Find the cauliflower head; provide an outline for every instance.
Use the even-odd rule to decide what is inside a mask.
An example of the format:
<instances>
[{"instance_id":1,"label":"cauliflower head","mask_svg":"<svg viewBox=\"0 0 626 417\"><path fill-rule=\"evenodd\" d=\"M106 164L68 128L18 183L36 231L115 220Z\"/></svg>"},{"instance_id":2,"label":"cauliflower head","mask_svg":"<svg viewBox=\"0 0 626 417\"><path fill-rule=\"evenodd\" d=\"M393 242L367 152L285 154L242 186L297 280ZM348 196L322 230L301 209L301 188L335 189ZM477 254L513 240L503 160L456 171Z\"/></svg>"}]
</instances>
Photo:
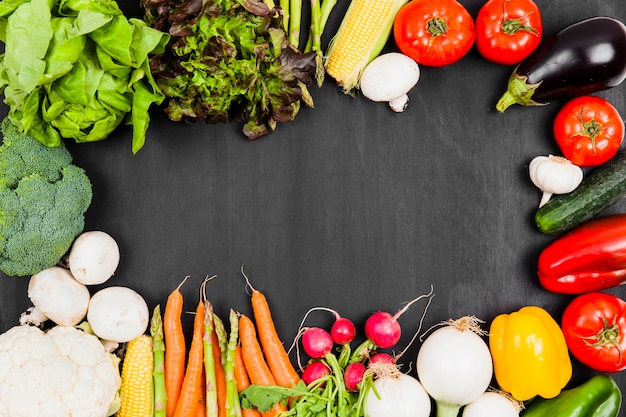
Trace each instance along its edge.
<instances>
[{"instance_id":1,"label":"cauliflower head","mask_svg":"<svg viewBox=\"0 0 626 417\"><path fill-rule=\"evenodd\" d=\"M121 381L118 364L115 356L106 351L99 339L95 336L70 326L56 326L45 332L34 326L23 325L13 327L6 332L0 335L0 417L105 417L114 413L110 406L116 403Z\"/></svg>"},{"instance_id":2,"label":"cauliflower head","mask_svg":"<svg viewBox=\"0 0 626 417\"><path fill-rule=\"evenodd\" d=\"M72 164L72 157L65 147L48 148L29 136L24 134L5 117L0 126L3 136L3 142L0 148L0 269L7 275L25 276L34 274L58 263L68 250L74 240L84 230L84 214L90 205L92 198L92 188L90 180L84 170Z\"/></svg>"}]
</instances>

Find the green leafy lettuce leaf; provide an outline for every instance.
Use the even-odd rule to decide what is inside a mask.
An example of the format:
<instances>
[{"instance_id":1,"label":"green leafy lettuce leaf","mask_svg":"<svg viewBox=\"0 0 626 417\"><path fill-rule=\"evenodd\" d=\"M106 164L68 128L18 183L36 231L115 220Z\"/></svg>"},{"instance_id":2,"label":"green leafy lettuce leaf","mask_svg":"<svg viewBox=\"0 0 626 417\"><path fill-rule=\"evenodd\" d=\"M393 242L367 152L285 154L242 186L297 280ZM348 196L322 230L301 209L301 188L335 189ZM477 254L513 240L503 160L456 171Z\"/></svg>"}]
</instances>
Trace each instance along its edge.
<instances>
[{"instance_id":1,"label":"green leafy lettuce leaf","mask_svg":"<svg viewBox=\"0 0 626 417\"><path fill-rule=\"evenodd\" d=\"M160 104L164 97L150 71L149 55L162 53L170 36L149 26L141 19L127 19L113 0L12 0L0 2L0 40L5 41L5 54L0 56L0 90L9 109L9 117L16 126L45 145L51 147L59 146L64 139L72 139L78 142L91 142L103 140L124 121L133 126L132 153L138 152L144 144L149 121L148 110L152 104Z\"/></svg>"},{"instance_id":2,"label":"green leafy lettuce leaf","mask_svg":"<svg viewBox=\"0 0 626 417\"><path fill-rule=\"evenodd\" d=\"M251 140L265 135L275 128L278 122L289 122L297 116L301 101L310 102L306 88L312 84L316 68L315 53L304 54L291 46L282 27L282 18L276 9L270 9L261 0L144 0L145 20L152 27L170 34L171 38L165 51L150 58L150 67L159 87L167 99L166 113L171 120L193 122L204 119L209 123L227 122L234 119L244 122L243 132Z\"/></svg>"}]
</instances>

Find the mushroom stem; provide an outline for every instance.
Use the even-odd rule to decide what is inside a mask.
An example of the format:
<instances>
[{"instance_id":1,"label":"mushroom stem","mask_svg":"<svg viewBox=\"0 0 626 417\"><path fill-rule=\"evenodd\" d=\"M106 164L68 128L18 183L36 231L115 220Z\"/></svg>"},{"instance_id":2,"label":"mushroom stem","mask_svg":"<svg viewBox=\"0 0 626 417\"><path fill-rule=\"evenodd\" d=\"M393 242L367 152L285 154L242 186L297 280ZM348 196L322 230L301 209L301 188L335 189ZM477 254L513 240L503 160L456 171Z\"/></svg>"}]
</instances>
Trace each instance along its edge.
<instances>
[{"instance_id":1,"label":"mushroom stem","mask_svg":"<svg viewBox=\"0 0 626 417\"><path fill-rule=\"evenodd\" d=\"M404 95L396 98L389 101L389 105L394 112L402 112L406 109L408 105L409 99L408 95Z\"/></svg>"}]
</instances>

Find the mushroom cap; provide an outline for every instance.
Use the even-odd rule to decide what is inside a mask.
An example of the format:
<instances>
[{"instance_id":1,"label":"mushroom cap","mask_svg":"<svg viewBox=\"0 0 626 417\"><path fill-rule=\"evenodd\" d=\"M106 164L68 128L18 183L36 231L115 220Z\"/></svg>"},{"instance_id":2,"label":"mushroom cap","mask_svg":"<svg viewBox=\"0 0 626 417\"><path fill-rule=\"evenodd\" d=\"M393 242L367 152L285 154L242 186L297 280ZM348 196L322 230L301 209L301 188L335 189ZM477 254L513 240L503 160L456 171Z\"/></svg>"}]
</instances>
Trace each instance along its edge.
<instances>
[{"instance_id":1,"label":"mushroom cap","mask_svg":"<svg viewBox=\"0 0 626 417\"><path fill-rule=\"evenodd\" d=\"M73 326L79 323L86 315L90 299L90 295L86 286L76 280L72 275L69 270L58 266L53 266L34 275L30 278L28 289L28 296L34 306L50 320L59 325L66 326Z\"/></svg>"},{"instance_id":2,"label":"mushroom cap","mask_svg":"<svg viewBox=\"0 0 626 417\"><path fill-rule=\"evenodd\" d=\"M68 265L75 279L86 285L93 285L102 284L112 277L119 264L120 258L119 248L116 241L108 233L101 231L89 231L83 233L76 238L73 244L68 257Z\"/></svg>"},{"instance_id":3,"label":"mushroom cap","mask_svg":"<svg viewBox=\"0 0 626 417\"><path fill-rule=\"evenodd\" d=\"M87 320L96 336L103 339L120 343L128 342L144 333L147 329L149 321L149 312L147 304L143 297L129 287L111 286L100 290L92 296L87 313Z\"/></svg>"},{"instance_id":4,"label":"mushroom cap","mask_svg":"<svg viewBox=\"0 0 626 417\"><path fill-rule=\"evenodd\" d=\"M367 65L362 74L359 87L363 95L372 101L381 102L388 102L407 94L419 81L420 71L418 64L411 58L401 53L395 52L391 52L378 56Z\"/></svg>"}]
</instances>

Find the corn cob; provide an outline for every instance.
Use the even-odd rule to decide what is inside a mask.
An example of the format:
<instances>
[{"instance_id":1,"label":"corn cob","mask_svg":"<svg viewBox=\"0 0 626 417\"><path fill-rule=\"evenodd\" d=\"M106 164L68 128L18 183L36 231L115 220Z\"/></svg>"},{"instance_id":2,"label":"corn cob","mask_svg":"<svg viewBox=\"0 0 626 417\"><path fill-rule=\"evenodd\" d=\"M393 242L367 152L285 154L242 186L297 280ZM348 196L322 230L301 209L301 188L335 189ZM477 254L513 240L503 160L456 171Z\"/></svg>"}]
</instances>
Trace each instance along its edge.
<instances>
[{"instance_id":1,"label":"corn cob","mask_svg":"<svg viewBox=\"0 0 626 417\"><path fill-rule=\"evenodd\" d=\"M396 13L409 0L352 0L334 37L329 44L325 60L326 71L346 93L352 94L354 89L358 87L358 83L362 72L369 62L380 54L390 35Z\"/></svg>"},{"instance_id":2,"label":"corn cob","mask_svg":"<svg viewBox=\"0 0 626 417\"><path fill-rule=\"evenodd\" d=\"M122 367L122 381L120 391L121 405L116 417L146 417L151 416L153 400L152 397L152 383L153 361L152 338L148 335L142 335L128 342L128 343Z\"/></svg>"}]
</instances>

